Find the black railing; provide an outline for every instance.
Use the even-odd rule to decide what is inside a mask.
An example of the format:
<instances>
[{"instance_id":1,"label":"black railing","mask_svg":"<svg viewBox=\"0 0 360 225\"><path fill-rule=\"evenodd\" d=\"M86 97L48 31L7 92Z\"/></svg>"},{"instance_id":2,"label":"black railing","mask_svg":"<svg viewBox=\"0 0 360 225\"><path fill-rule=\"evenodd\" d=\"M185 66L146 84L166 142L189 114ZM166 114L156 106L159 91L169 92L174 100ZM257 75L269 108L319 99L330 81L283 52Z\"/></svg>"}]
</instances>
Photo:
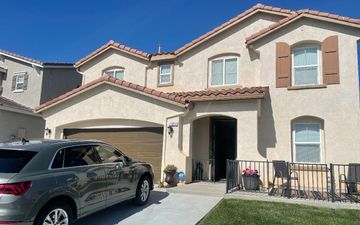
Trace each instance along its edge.
<instances>
[{"instance_id":1,"label":"black railing","mask_svg":"<svg viewBox=\"0 0 360 225\"><path fill-rule=\"evenodd\" d=\"M283 161L259 161L237 160L227 160L227 174L226 193L237 190L267 193L272 196L281 196L291 198L312 199L316 200L333 201L360 202L360 164L319 164L297 163L291 163ZM259 175L242 175L247 170L257 170Z\"/></svg>"},{"instance_id":2,"label":"black railing","mask_svg":"<svg viewBox=\"0 0 360 225\"><path fill-rule=\"evenodd\" d=\"M215 181L215 160L211 159L193 159L192 164L192 180L195 181Z\"/></svg>"}]
</instances>

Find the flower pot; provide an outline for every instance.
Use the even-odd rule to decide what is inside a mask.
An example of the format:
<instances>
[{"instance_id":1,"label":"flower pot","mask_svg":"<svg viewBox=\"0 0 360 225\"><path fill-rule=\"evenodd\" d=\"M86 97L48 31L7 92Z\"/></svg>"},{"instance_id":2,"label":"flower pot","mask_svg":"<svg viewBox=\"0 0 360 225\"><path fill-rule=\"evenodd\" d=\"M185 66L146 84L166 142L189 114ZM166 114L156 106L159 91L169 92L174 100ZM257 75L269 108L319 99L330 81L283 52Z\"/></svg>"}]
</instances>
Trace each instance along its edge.
<instances>
[{"instance_id":1,"label":"flower pot","mask_svg":"<svg viewBox=\"0 0 360 225\"><path fill-rule=\"evenodd\" d=\"M243 176L243 181L245 190L259 190L260 182L259 176L257 175L243 175L242 178Z\"/></svg>"},{"instance_id":2,"label":"flower pot","mask_svg":"<svg viewBox=\"0 0 360 225\"><path fill-rule=\"evenodd\" d=\"M170 185L172 185L174 182L174 176L176 172L177 171L167 171L165 172L164 172L166 176L165 177L165 182Z\"/></svg>"}]
</instances>

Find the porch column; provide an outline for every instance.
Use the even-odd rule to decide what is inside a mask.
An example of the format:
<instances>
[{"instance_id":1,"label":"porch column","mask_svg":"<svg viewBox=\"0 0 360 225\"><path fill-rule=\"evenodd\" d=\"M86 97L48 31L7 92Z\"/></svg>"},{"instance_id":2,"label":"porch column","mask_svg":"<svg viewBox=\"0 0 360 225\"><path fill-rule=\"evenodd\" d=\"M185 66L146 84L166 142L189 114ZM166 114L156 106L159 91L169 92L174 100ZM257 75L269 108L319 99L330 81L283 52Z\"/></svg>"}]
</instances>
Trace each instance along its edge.
<instances>
[{"instance_id":1,"label":"porch column","mask_svg":"<svg viewBox=\"0 0 360 225\"><path fill-rule=\"evenodd\" d=\"M258 151L258 110L252 110L250 111L243 111L238 114L237 119L237 159L248 160L262 160L262 158Z\"/></svg>"}]
</instances>

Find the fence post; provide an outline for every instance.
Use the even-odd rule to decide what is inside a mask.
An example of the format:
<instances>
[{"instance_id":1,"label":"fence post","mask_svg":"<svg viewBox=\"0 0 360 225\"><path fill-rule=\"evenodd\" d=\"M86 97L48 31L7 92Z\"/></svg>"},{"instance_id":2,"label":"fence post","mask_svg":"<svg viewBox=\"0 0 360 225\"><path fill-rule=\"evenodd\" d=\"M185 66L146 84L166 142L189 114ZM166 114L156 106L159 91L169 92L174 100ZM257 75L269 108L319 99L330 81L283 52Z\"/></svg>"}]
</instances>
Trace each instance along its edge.
<instances>
[{"instance_id":1,"label":"fence post","mask_svg":"<svg viewBox=\"0 0 360 225\"><path fill-rule=\"evenodd\" d=\"M287 195L288 193L287 197L290 198L291 198L291 181L292 183L291 178L291 169L290 164L291 163L287 162L288 173L287 182Z\"/></svg>"},{"instance_id":2,"label":"fence post","mask_svg":"<svg viewBox=\"0 0 360 225\"><path fill-rule=\"evenodd\" d=\"M331 185L330 183L331 187L331 198L332 202L335 202L335 186L334 171L334 166L331 162L330 164L330 175Z\"/></svg>"},{"instance_id":3,"label":"fence post","mask_svg":"<svg viewBox=\"0 0 360 225\"><path fill-rule=\"evenodd\" d=\"M227 159L226 162L226 192L227 194L229 190L228 186L229 188L229 159Z\"/></svg>"},{"instance_id":4,"label":"fence post","mask_svg":"<svg viewBox=\"0 0 360 225\"><path fill-rule=\"evenodd\" d=\"M270 175L269 166L269 162L267 158L266 162L267 166L267 179L264 179L267 181L265 181L267 185L268 194L270 189L269 186L269 181L270 179L269 175L270 177L269 173Z\"/></svg>"}]
</instances>

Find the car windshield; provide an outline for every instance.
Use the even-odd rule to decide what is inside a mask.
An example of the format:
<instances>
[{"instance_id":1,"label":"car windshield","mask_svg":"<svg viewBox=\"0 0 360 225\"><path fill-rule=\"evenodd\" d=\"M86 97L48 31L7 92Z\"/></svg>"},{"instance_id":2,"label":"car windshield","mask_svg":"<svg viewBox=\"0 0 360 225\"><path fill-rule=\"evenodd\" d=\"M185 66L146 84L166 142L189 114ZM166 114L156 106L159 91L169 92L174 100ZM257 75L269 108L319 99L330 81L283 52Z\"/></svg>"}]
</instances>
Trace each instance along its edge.
<instances>
[{"instance_id":1,"label":"car windshield","mask_svg":"<svg viewBox=\"0 0 360 225\"><path fill-rule=\"evenodd\" d=\"M19 173L25 166L36 154L36 152L27 151L9 150L0 149L0 173Z\"/></svg>"}]
</instances>

